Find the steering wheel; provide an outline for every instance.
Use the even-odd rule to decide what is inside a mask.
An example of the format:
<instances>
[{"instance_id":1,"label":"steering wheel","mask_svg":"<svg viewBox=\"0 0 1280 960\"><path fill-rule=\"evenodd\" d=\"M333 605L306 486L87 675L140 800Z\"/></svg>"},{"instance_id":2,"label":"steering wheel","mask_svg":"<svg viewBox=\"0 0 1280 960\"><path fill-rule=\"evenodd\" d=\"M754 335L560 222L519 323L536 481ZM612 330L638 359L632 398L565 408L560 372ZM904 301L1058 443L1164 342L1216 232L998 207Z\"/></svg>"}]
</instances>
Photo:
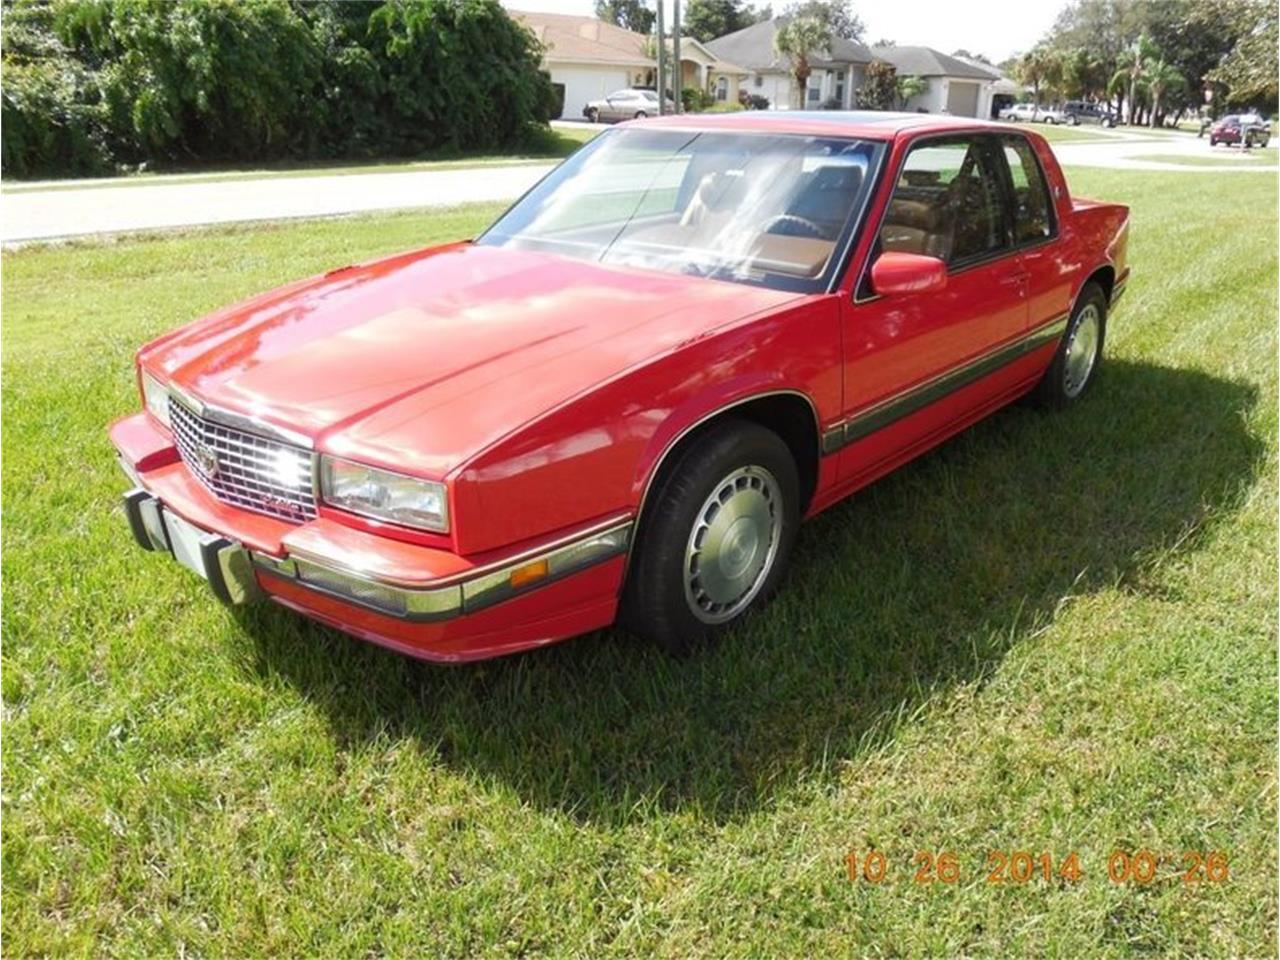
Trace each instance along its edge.
<instances>
[{"instance_id":1,"label":"steering wheel","mask_svg":"<svg viewBox=\"0 0 1280 960\"><path fill-rule=\"evenodd\" d=\"M825 239L825 233L819 226L806 218L791 214L778 214L768 220L762 232L767 233L772 232L773 227L784 224L794 224L816 239Z\"/></svg>"}]
</instances>

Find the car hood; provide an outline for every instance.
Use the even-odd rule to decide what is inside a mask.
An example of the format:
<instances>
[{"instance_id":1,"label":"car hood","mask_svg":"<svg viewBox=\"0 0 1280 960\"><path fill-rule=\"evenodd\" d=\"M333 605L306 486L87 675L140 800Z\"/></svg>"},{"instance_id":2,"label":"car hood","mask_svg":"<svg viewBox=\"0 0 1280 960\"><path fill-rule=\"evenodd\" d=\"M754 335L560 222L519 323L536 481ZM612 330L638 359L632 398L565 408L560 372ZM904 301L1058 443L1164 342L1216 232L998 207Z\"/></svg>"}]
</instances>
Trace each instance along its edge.
<instances>
[{"instance_id":1,"label":"car hood","mask_svg":"<svg viewBox=\"0 0 1280 960\"><path fill-rule=\"evenodd\" d=\"M345 268L265 294L214 314L149 345L139 356L143 365L207 403L309 436L321 450L439 476L513 429L649 357L675 347L729 321L778 307L798 294L721 281L613 267L544 254L464 243L420 251L360 266Z\"/></svg>"}]
</instances>

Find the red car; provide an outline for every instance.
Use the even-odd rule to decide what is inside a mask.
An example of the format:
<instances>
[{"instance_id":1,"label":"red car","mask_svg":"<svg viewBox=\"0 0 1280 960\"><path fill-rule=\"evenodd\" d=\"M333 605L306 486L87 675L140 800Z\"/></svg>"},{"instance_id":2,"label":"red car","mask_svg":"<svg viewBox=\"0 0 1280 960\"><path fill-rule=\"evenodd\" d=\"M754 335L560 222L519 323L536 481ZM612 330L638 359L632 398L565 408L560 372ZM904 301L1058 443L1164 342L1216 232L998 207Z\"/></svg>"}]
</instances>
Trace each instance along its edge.
<instances>
[{"instance_id":1,"label":"red car","mask_svg":"<svg viewBox=\"0 0 1280 960\"><path fill-rule=\"evenodd\" d=\"M1213 123L1209 132L1209 142L1211 147L1221 143L1232 144L1243 143L1248 147L1257 146L1265 147L1269 144L1270 129L1269 124L1258 115L1229 115Z\"/></svg>"},{"instance_id":2,"label":"red car","mask_svg":"<svg viewBox=\"0 0 1280 960\"><path fill-rule=\"evenodd\" d=\"M778 588L800 523L1025 393L1054 408L1073 405L1092 384L1100 363L1108 313L1126 286L1127 208L1071 197L1051 150L1039 135L999 125L924 115L785 112L653 119L608 130L555 169L478 238L334 270L225 309L147 344L136 357L144 411L114 423L110 435L135 486L124 498L134 538L207 578L217 596L233 604L264 595L311 618L416 657L457 662L531 648L616 622L680 653L738 623Z\"/></svg>"}]
</instances>

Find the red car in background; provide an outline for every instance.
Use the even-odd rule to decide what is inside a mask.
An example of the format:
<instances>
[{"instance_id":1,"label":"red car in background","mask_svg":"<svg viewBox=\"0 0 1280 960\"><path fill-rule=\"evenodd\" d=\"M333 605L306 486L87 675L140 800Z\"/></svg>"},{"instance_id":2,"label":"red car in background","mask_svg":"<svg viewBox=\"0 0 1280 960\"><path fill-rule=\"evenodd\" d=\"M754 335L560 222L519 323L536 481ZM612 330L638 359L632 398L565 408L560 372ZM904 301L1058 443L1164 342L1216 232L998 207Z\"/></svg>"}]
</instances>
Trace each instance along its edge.
<instances>
[{"instance_id":1,"label":"red car in background","mask_svg":"<svg viewBox=\"0 0 1280 960\"><path fill-rule=\"evenodd\" d=\"M1249 147L1257 146L1266 147L1269 142L1270 132L1270 125L1258 115L1227 115L1212 124L1209 133L1209 141L1211 148L1219 143L1234 144L1243 144Z\"/></svg>"},{"instance_id":2,"label":"red car in background","mask_svg":"<svg viewBox=\"0 0 1280 960\"><path fill-rule=\"evenodd\" d=\"M1126 286L1127 207L1073 198L1043 138L1002 125L916 114L787 112L649 119L612 128L560 165L478 238L330 271L225 309L147 344L136 356L143 410L112 425L111 436L133 485L124 502L135 540L204 576L224 602L267 597L317 620L416 657L460 662L529 648L616 622L678 653L722 632L759 607L779 587L798 524L1001 407L1029 392L1050 408L1072 406L1096 379L1109 313Z\"/></svg>"}]
</instances>

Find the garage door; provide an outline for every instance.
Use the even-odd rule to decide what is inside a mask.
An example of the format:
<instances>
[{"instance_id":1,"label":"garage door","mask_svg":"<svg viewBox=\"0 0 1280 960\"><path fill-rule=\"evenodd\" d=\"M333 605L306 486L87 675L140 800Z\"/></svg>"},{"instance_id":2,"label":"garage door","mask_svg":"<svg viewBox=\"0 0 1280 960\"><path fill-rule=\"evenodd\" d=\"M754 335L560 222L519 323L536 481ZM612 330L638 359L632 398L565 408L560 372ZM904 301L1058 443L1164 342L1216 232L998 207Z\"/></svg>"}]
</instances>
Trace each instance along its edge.
<instances>
[{"instance_id":1,"label":"garage door","mask_svg":"<svg viewBox=\"0 0 1280 960\"><path fill-rule=\"evenodd\" d=\"M976 117L978 103L979 87L978 83L966 83L953 80L949 82L947 100L947 109L950 114L957 116Z\"/></svg>"},{"instance_id":2,"label":"garage door","mask_svg":"<svg viewBox=\"0 0 1280 960\"><path fill-rule=\"evenodd\" d=\"M563 117L567 119L583 119L583 109L588 102L602 98L611 92L629 87L627 69L550 66L552 82L556 84L564 84L565 90Z\"/></svg>"}]
</instances>

